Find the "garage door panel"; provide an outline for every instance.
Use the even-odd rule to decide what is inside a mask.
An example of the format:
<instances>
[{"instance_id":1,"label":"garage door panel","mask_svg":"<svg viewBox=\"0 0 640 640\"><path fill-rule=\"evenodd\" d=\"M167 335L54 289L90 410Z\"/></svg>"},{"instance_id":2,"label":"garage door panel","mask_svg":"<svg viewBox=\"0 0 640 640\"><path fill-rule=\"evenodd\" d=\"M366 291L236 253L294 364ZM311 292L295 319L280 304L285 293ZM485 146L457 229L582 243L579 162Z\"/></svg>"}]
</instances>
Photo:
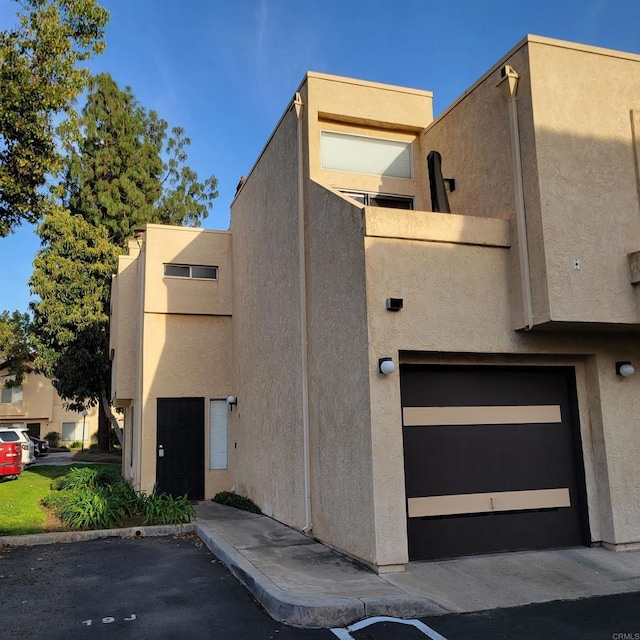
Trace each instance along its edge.
<instances>
[{"instance_id":1,"label":"garage door panel","mask_svg":"<svg viewBox=\"0 0 640 640\"><path fill-rule=\"evenodd\" d=\"M407 461L405 467L407 496L454 494L498 491L510 480L510 490L539 489L566 485L573 482L573 469L564 464L567 457L572 460L573 454L571 443L556 425L535 425L514 427L489 425L489 426L407 428L404 435ZM430 489L424 494L425 486Z\"/></svg>"},{"instance_id":2,"label":"garage door panel","mask_svg":"<svg viewBox=\"0 0 640 640\"><path fill-rule=\"evenodd\" d=\"M566 374L557 367L495 367L473 366L461 368L453 366L439 365L442 373L437 378L433 376L433 368L426 370L423 365L402 365L403 374L410 374L406 385L404 375L401 391L402 407L431 406L465 406L536 405L557 404L559 390L566 394L567 386ZM506 369L501 372L495 370L500 368ZM428 396L424 394L428 388ZM549 400L555 398L555 402Z\"/></svg>"},{"instance_id":3,"label":"garage door panel","mask_svg":"<svg viewBox=\"0 0 640 640\"><path fill-rule=\"evenodd\" d=\"M511 550L549 548L583 544L587 540L585 496L573 369L557 367L470 367L401 365L401 393L403 409L406 495L413 517L408 517L410 559L426 559Z\"/></svg>"},{"instance_id":4,"label":"garage door panel","mask_svg":"<svg viewBox=\"0 0 640 640\"><path fill-rule=\"evenodd\" d=\"M532 549L558 548L576 545L575 537L580 535L580 529L575 526L573 518L569 518L560 509L536 512L528 511L435 518L431 518L421 523L409 520L408 531L409 546L418 559L430 559ZM454 555L452 548L457 551Z\"/></svg>"}]
</instances>

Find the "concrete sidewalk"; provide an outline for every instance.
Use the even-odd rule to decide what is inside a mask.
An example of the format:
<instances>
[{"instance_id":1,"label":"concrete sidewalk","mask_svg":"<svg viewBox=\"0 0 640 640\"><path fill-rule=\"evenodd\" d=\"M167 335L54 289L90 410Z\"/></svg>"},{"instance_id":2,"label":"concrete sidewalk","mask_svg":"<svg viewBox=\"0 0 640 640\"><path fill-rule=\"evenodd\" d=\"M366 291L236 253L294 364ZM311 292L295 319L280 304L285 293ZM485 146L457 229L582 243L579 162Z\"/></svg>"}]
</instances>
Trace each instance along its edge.
<instances>
[{"instance_id":1,"label":"concrete sidewalk","mask_svg":"<svg viewBox=\"0 0 640 640\"><path fill-rule=\"evenodd\" d=\"M614 552L599 548L576 548L561 550L526 552L481 556L434 562L410 563L405 572L380 576L288 527L271 519L209 502L196 505L196 531L212 552L225 563L275 620L306 628L343 626L363 618L374 616L389 616L411 618L455 612L470 612L549 601L640 591L640 551Z\"/></svg>"}]
</instances>

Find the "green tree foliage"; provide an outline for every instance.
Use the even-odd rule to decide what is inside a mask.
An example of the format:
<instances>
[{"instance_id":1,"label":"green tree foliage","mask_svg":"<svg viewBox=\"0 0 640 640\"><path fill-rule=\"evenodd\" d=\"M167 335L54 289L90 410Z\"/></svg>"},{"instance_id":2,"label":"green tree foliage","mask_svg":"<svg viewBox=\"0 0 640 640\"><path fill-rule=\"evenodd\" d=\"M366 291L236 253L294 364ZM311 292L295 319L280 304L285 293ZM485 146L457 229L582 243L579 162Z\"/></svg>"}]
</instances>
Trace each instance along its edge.
<instances>
[{"instance_id":1,"label":"green tree foliage","mask_svg":"<svg viewBox=\"0 0 640 640\"><path fill-rule=\"evenodd\" d=\"M55 174L62 164L54 138L54 117L61 112L70 113L74 100L82 90L88 77L88 69L79 68L77 64L104 50L104 28L110 15L93 0L19 0L18 21L14 28L0 32L0 237L5 236L23 221L35 222L45 213L50 201L41 188L45 185L47 174Z\"/></svg>"},{"instance_id":2,"label":"green tree foliage","mask_svg":"<svg viewBox=\"0 0 640 640\"><path fill-rule=\"evenodd\" d=\"M99 444L102 450L108 450L110 368L109 355L109 314L110 278L116 267L118 250L108 239L106 229L92 225L81 217L61 208L55 208L38 228L38 233L44 245L34 259L34 271L30 281L31 288L40 298L39 302L33 303L35 343L38 368L51 378L59 395L68 402L69 409L80 411L85 406L101 405L102 440Z\"/></svg>"},{"instance_id":3,"label":"green tree foliage","mask_svg":"<svg viewBox=\"0 0 640 640\"><path fill-rule=\"evenodd\" d=\"M79 128L68 137L68 151L66 175L59 196L72 213L81 215L93 225L106 227L110 241L123 249L135 230L150 222L164 222L173 224L198 226L201 220L207 216L209 207L217 195L215 176L199 183L198 175L185 164L187 159L186 148L191 142L180 127L173 128L171 137L167 137L167 123L153 111L147 111L138 103L129 87L121 90L109 74L100 74L91 79L86 103L79 121Z\"/></svg>"},{"instance_id":4,"label":"green tree foliage","mask_svg":"<svg viewBox=\"0 0 640 640\"><path fill-rule=\"evenodd\" d=\"M31 335L32 331L30 315L24 313L3 311L0 315L0 361L7 363L7 369L10 377L3 384L9 388L21 386L25 375L31 363L32 348Z\"/></svg>"},{"instance_id":5,"label":"green tree foliage","mask_svg":"<svg viewBox=\"0 0 640 640\"><path fill-rule=\"evenodd\" d=\"M199 182L197 174L186 165L188 140L179 128L173 130L173 136L167 136L167 123L138 103L129 87L122 91L108 74L100 74L91 80L86 104L78 120L67 124L65 137L67 154L64 177L56 192L62 207L48 216L37 230L43 245L36 258L30 285L41 301L33 305L39 364L49 376L61 397L70 402L71 408L99 404L99 450L108 450L109 424L118 425L109 407L110 388L109 321L111 274L115 271L117 259L135 230L151 222L196 225L206 216L213 200L217 195L215 177Z\"/></svg>"}]
</instances>

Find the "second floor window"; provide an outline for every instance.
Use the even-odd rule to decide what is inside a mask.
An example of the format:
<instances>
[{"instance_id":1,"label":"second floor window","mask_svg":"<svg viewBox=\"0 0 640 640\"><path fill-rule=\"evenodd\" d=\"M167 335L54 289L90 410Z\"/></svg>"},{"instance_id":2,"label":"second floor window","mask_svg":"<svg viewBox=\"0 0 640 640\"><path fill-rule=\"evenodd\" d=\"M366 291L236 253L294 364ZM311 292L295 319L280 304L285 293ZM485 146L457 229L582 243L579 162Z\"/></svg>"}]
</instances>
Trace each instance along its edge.
<instances>
[{"instance_id":1,"label":"second floor window","mask_svg":"<svg viewBox=\"0 0 640 640\"><path fill-rule=\"evenodd\" d=\"M337 171L409 179L413 178L411 144L404 141L341 133L332 131L321 131L321 146L322 168Z\"/></svg>"},{"instance_id":2,"label":"second floor window","mask_svg":"<svg viewBox=\"0 0 640 640\"><path fill-rule=\"evenodd\" d=\"M7 388L3 386L1 394L1 403L13 404L17 404L22 402L23 398L23 391L22 387Z\"/></svg>"},{"instance_id":3,"label":"second floor window","mask_svg":"<svg viewBox=\"0 0 640 640\"><path fill-rule=\"evenodd\" d=\"M193 279L197 279L218 280L218 266L196 265L174 264L168 263L164 265L164 276L167 277Z\"/></svg>"}]
</instances>

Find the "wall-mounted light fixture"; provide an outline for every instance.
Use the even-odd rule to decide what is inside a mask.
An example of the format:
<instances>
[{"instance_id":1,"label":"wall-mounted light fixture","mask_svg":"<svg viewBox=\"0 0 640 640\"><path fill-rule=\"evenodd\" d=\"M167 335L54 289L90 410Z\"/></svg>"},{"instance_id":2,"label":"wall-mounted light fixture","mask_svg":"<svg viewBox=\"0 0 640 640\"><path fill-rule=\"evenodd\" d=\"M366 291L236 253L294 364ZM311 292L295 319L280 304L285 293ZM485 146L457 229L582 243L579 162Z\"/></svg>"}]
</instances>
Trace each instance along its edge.
<instances>
[{"instance_id":1,"label":"wall-mounted light fixture","mask_svg":"<svg viewBox=\"0 0 640 640\"><path fill-rule=\"evenodd\" d=\"M385 375L392 374L395 370L395 364L391 357L386 357L378 359L378 364L379 372Z\"/></svg>"},{"instance_id":2,"label":"wall-mounted light fixture","mask_svg":"<svg viewBox=\"0 0 640 640\"><path fill-rule=\"evenodd\" d=\"M616 374L623 377L627 377L631 376L635 373L635 369L633 365L630 361L620 361L615 363Z\"/></svg>"},{"instance_id":3,"label":"wall-mounted light fixture","mask_svg":"<svg viewBox=\"0 0 640 640\"><path fill-rule=\"evenodd\" d=\"M386 309L390 311L399 311L403 309L403 298L387 298L385 304Z\"/></svg>"},{"instance_id":4,"label":"wall-mounted light fixture","mask_svg":"<svg viewBox=\"0 0 640 640\"><path fill-rule=\"evenodd\" d=\"M233 410L233 406L237 406L237 397L232 395L231 395L226 398L226 402L229 407L230 412L231 411Z\"/></svg>"}]
</instances>

